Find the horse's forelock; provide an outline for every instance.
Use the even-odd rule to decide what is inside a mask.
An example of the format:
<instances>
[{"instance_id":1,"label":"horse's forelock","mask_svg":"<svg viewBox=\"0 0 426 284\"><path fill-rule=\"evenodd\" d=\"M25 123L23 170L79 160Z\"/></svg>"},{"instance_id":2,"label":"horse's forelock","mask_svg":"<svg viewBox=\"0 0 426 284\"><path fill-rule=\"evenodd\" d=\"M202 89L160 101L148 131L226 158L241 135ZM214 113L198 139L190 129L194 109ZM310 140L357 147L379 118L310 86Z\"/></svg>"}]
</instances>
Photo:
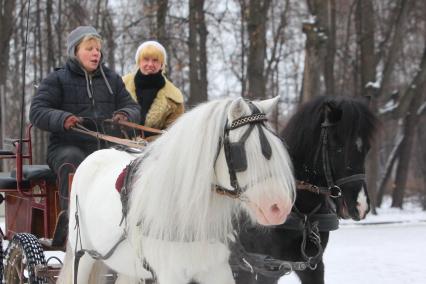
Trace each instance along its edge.
<instances>
[{"instance_id":1,"label":"horse's forelock","mask_svg":"<svg viewBox=\"0 0 426 284\"><path fill-rule=\"evenodd\" d=\"M371 143L378 126L378 121L374 114L362 100L356 98L346 97L334 97L320 96L308 102L301 105L296 112L290 119L288 123L281 133L289 147L289 151L296 165L306 162L299 160L306 158L312 159L320 142L319 137L321 129L321 124L324 119L324 110L323 105L330 101L334 102L335 106L341 109L342 113L341 119L336 125L340 137L344 137L346 141L341 141L345 146L349 143L354 143L359 136L363 141Z\"/></svg>"}]
</instances>

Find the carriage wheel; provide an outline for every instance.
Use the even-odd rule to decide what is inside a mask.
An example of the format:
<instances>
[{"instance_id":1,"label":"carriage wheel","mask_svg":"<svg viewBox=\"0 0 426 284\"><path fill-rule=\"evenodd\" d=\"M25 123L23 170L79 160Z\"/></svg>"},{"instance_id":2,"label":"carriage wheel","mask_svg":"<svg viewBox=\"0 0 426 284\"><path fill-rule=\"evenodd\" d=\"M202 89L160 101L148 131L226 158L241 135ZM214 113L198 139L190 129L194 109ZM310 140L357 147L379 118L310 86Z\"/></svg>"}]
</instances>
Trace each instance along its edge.
<instances>
[{"instance_id":1,"label":"carriage wheel","mask_svg":"<svg viewBox=\"0 0 426 284\"><path fill-rule=\"evenodd\" d=\"M7 284L20 284L24 283L35 284L41 284L46 282L44 278L36 277L35 272L35 266L39 264L46 265L44 254L42 247L38 240L34 235L26 233L19 233L14 235L8 246L5 261L5 266L4 277Z\"/></svg>"}]
</instances>

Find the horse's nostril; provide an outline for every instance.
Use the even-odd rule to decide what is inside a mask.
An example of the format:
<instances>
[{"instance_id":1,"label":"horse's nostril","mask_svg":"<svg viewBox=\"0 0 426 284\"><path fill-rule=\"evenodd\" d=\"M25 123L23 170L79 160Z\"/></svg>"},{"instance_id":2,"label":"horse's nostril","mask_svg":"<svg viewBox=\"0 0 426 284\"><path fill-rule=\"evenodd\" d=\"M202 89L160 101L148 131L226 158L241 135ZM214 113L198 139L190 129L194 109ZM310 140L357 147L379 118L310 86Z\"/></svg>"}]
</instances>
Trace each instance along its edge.
<instances>
[{"instance_id":1,"label":"horse's nostril","mask_svg":"<svg viewBox=\"0 0 426 284\"><path fill-rule=\"evenodd\" d=\"M276 214L281 212L281 211L280 207L276 204L273 204L271 207L271 212Z\"/></svg>"},{"instance_id":2,"label":"horse's nostril","mask_svg":"<svg viewBox=\"0 0 426 284\"><path fill-rule=\"evenodd\" d=\"M281 214L282 210L280 206L277 205L279 204L273 204L271 207L271 213L274 214Z\"/></svg>"}]
</instances>

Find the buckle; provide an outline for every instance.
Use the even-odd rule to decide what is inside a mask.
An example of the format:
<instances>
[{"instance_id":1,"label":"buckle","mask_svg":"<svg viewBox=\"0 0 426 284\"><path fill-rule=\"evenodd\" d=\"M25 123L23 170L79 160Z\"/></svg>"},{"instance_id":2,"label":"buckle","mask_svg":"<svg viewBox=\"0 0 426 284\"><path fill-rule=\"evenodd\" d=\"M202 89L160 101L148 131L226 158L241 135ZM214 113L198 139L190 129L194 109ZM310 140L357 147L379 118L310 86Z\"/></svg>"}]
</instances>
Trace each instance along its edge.
<instances>
[{"instance_id":1,"label":"buckle","mask_svg":"<svg viewBox=\"0 0 426 284\"><path fill-rule=\"evenodd\" d=\"M330 195L331 198L340 198L342 195L342 191L340 187L336 185L335 185L331 187L329 187Z\"/></svg>"}]
</instances>

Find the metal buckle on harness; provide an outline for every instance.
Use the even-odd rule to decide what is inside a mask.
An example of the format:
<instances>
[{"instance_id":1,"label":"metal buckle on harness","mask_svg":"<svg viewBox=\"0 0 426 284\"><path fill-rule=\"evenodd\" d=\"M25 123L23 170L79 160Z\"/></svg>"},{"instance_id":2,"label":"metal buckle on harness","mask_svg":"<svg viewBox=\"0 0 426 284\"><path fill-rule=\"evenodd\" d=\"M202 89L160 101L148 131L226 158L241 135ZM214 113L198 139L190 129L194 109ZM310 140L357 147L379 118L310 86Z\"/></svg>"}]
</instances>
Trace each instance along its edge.
<instances>
[{"instance_id":1,"label":"metal buckle on harness","mask_svg":"<svg viewBox=\"0 0 426 284\"><path fill-rule=\"evenodd\" d=\"M340 198L342 195L342 191L340 187L336 185L335 185L331 187L329 187L330 195L331 198Z\"/></svg>"}]
</instances>

